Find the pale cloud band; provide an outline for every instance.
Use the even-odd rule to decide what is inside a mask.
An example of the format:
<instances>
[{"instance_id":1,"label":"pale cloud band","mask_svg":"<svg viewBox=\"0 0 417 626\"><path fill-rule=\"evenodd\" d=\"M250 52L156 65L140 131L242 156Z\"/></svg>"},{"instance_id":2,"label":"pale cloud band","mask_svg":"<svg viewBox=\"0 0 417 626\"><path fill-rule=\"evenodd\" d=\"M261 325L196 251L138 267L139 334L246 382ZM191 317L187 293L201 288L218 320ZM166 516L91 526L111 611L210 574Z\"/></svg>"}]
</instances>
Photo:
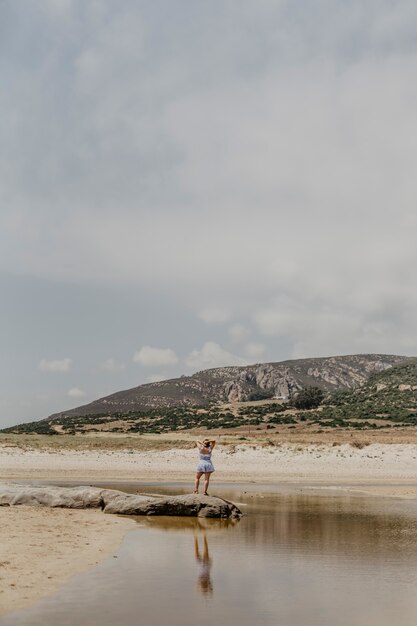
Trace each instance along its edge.
<instances>
[{"instance_id":1,"label":"pale cloud band","mask_svg":"<svg viewBox=\"0 0 417 626\"><path fill-rule=\"evenodd\" d=\"M78 398L82 398L86 396L86 392L80 388L78 387L72 387L67 393L67 394L69 397L77 399Z\"/></svg>"},{"instance_id":2,"label":"pale cloud band","mask_svg":"<svg viewBox=\"0 0 417 626\"><path fill-rule=\"evenodd\" d=\"M171 366L179 364L183 364L183 368L189 373L208 368L212 368L235 365L244 365L251 361L259 359L265 355L266 349L264 345L258 342L249 342L243 346L244 355L233 354L214 341L206 341L200 349L194 349L181 361L172 349L162 349L145 346L135 353L133 361L145 367L158 367ZM158 373L147 376L146 382L156 382L169 378L166 374Z\"/></svg>"},{"instance_id":3,"label":"pale cloud band","mask_svg":"<svg viewBox=\"0 0 417 626\"><path fill-rule=\"evenodd\" d=\"M229 310L221 308L207 308L200 311L199 314L200 319L210 325L223 324L230 320L232 316L231 312Z\"/></svg>"},{"instance_id":4,"label":"pale cloud band","mask_svg":"<svg viewBox=\"0 0 417 626\"><path fill-rule=\"evenodd\" d=\"M211 341L205 342L200 350L197 349L192 351L185 360L186 366L194 370L197 370L234 365L244 365L246 360L225 350L218 343Z\"/></svg>"},{"instance_id":5,"label":"pale cloud band","mask_svg":"<svg viewBox=\"0 0 417 626\"><path fill-rule=\"evenodd\" d=\"M125 365L124 363L119 363L112 357L110 357L99 363L99 369L103 371L111 372L115 372L124 370L126 366Z\"/></svg>"},{"instance_id":6,"label":"pale cloud band","mask_svg":"<svg viewBox=\"0 0 417 626\"><path fill-rule=\"evenodd\" d=\"M168 376L161 374L152 374L146 377L146 381L147 383L151 383L160 382L167 379L169 377Z\"/></svg>"},{"instance_id":7,"label":"pale cloud band","mask_svg":"<svg viewBox=\"0 0 417 626\"><path fill-rule=\"evenodd\" d=\"M133 361L145 367L173 366L177 364L179 360L177 356L173 350L168 348L164 349L147 346L143 346L140 350L136 351L133 357Z\"/></svg>"},{"instance_id":8,"label":"pale cloud band","mask_svg":"<svg viewBox=\"0 0 417 626\"><path fill-rule=\"evenodd\" d=\"M68 372L71 368L73 362L71 358L66 358L62 359L57 359L53 360L43 359L39 362L38 367L41 371L46 372Z\"/></svg>"},{"instance_id":9,"label":"pale cloud band","mask_svg":"<svg viewBox=\"0 0 417 626\"><path fill-rule=\"evenodd\" d=\"M237 343L242 343L246 341L249 337L251 333L249 329L240 323L237 323L232 325L229 329L229 334L232 340Z\"/></svg>"},{"instance_id":10,"label":"pale cloud band","mask_svg":"<svg viewBox=\"0 0 417 626\"><path fill-rule=\"evenodd\" d=\"M264 358L266 353L266 349L265 345L259 342L248 342L244 347L245 356L249 359L254 359L259 362L263 358Z\"/></svg>"}]
</instances>

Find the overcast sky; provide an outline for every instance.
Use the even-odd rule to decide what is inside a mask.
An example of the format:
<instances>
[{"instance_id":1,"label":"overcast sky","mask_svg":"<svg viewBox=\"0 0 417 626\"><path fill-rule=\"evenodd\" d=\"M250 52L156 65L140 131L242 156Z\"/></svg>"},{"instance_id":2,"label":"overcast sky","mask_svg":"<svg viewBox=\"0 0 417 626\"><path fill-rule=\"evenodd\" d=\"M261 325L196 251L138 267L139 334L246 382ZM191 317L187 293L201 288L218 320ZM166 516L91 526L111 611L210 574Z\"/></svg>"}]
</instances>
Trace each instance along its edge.
<instances>
[{"instance_id":1,"label":"overcast sky","mask_svg":"<svg viewBox=\"0 0 417 626\"><path fill-rule=\"evenodd\" d=\"M221 365L283 360L289 358L372 352L417 355L417 4L410 0L299 0L87 0L0 0L0 381L0 425L36 419L148 381Z\"/></svg>"}]
</instances>

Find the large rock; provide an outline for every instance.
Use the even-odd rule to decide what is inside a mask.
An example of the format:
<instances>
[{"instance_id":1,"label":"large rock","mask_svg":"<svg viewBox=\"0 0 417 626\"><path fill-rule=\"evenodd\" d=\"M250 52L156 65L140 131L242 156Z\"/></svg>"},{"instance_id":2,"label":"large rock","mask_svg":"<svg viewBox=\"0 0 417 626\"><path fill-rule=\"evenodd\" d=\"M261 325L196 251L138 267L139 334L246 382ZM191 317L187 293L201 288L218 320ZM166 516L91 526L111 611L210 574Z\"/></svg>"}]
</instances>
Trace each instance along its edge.
<instances>
[{"instance_id":1,"label":"large rock","mask_svg":"<svg viewBox=\"0 0 417 626\"><path fill-rule=\"evenodd\" d=\"M189 495L171 496L150 496L134 495L115 490L103 489L86 486L74 487L34 486L9 484L0 486L0 506L9 506L22 505L70 508L101 508L106 513L111 513L127 515L152 515L224 518L240 518L241 512L234 504L221 498L210 496Z\"/></svg>"},{"instance_id":2,"label":"large rock","mask_svg":"<svg viewBox=\"0 0 417 626\"><path fill-rule=\"evenodd\" d=\"M232 503L219 497L209 496L201 496L194 494L171 496L148 498L144 498L140 496L131 496L127 495L114 498L105 506L104 513L115 513L127 515L143 515L205 517L212 518L235 518L241 515L240 510Z\"/></svg>"},{"instance_id":3,"label":"large rock","mask_svg":"<svg viewBox=\"0 0 417 626\"><path fill-rule=\"evenodd\" d=\"M23 485L0 485L0 505L19 505L42 506L68 508L77 508L81 509L90 508L104 508L104 496L108 502L120 492L109 490L105 490L87 486L82 486L73 488L67 487L59 487L49 486L35 487Z\"/></svg>"}]
</instances>

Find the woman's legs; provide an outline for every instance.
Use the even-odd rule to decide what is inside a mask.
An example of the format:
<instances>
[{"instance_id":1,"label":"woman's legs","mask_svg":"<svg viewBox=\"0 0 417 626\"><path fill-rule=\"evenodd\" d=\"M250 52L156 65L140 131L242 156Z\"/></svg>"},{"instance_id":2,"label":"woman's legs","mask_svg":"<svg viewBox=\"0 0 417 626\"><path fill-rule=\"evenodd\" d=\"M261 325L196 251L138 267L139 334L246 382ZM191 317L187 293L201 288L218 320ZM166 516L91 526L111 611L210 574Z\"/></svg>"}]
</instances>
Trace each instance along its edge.
<instances>
[{"instance_id":1,"label":"woman's legs","mask_svg":"<svg viewBox=\"0 0 417 626\"><path fill-rule=\"evenodd\" d=\"M208 489L211 473L209 472L205 472L204 474L205 478L204 483L204 495L208 495Z\"/></svg>"},{"instance_id":2,"label":"woman's legs","mask_svg":"<svg viewBox=\"0 0 417 626\"><path fill-rule=\"evenodd\" d=\"M195 486L194 493L198 493L199 486L199 482L201 477L203 473L204 472L198 472L196 473L195 482Z\"/></svg>"}]
</instances>

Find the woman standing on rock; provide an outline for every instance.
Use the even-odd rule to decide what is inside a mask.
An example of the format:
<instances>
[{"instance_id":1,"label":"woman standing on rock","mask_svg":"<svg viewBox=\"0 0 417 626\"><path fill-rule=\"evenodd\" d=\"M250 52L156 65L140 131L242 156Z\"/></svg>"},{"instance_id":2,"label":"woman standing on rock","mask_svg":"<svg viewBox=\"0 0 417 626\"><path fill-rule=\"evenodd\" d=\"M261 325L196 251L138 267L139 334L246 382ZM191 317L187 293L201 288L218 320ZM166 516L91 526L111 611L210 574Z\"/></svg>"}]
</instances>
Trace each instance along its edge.
<instances>
[{"instance_id":1,"label":"woman standing on rock","mask_svg":"<svg viewBox=\"0 0 417 626\"><path fill-rule=\"evenodd\" d=\"M211 458L212 452L215 445L215 440L204 439L203 441L197 441L196 444L199 451L200 462L197 467L195 481L195 486L194 493L198 493L200 477L204 474L204 495L208 495L208 488L211 474L215 471Z\"/></svg>"}]
</instances>

